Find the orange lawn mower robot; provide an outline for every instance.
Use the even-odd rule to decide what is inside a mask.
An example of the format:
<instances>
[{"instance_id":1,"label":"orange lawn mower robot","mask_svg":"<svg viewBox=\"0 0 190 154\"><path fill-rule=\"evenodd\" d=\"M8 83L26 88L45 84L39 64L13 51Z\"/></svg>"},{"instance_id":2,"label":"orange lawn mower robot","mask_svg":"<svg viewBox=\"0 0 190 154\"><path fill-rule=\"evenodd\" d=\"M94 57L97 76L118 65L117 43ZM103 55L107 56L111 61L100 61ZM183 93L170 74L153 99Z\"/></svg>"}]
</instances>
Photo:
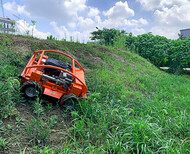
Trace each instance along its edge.
<instances>
[{"instance_id":1,"label":"orange lawn mower robot","mask_svg":"<svg viewBox=\"0 0 190 154\"><path fill-rule=\"evenodd\" d=\"M82 98L86 98L87 88L84 75L85 73L84 69L80 64L80 63L70 56L64 53L59 51L49 50L39 50L41 51L36 51L27 64L20 76L22 81L21 91L23 94L25 98L32 100L36 98L41 96L42 94L50 96L56 98L60 100L60 104L65 106L67 108L71 109L75 106L75 102L81 99ZM63 62L56 59L50 58L44 53L50 53L48 52L54 53L68 57L72 62L72 64ZM78 67L74 67L77 63Z\"/></svg>"}]
</instances>

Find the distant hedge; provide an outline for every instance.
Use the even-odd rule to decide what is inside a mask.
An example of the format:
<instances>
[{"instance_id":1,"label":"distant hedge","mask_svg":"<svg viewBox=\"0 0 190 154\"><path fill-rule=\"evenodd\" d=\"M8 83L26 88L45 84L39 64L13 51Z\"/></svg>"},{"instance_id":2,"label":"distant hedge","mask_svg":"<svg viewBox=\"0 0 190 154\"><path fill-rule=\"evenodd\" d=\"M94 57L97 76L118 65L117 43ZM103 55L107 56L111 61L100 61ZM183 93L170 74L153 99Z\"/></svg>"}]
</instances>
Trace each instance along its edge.
<instances>
[{"instance_id":1,"label":"distant hedge","mask_svg":"<svg viewBox=\"0 0 190 154\"><path fill-rule=\"evenodd\" d=\"M175 40L168 39L165 37L157 35L155 36L151 33L144 34L136 36L132 36L130 32L126 37L126 46L127 48L135 50L139 55L145 58L150 60L153 64L159 67L170 67L170 71L175 72L181 72L183 67L184 68L189 68L190 66L190 37L186 38L183 40L179 39Z\"/></svg>"}]
</instances>

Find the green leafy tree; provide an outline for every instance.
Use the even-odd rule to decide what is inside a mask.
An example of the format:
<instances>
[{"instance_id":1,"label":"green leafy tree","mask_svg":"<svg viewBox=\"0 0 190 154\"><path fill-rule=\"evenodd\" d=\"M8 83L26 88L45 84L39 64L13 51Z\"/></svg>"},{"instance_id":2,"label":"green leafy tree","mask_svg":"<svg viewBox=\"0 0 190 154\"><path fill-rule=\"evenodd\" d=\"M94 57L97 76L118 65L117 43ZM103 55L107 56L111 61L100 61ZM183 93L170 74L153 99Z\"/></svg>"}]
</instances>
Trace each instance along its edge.
<instances>
[{"instance_id":1,"label":"green leafy tree","mask_svg":"<svg viewBox=\"0 0 190 154\"><path fill-rule=\"evenodd\" d=\"M147 33L147 34L138 35L135 39L134 43L137 51L139 54L141 56L145 58L150 60L151 62L157 66L163 66L167 63L168 59L168 51L169 45L171 41L165 37L161 36L155 36L151 33Z\"/></svg>"},{"instance_id":2,"label":"green leafy tree","mask_svg":"<svg viewBox=\"0 0 190 154\"><path fill-rule=\"evenodd\" d=\"M37 21L31 20L32 26L32 36L33 38L33 33L36 22Z\"/></svg>"},{"instance_id":3,"label":"green leafy tree","mask_svg":"<svg viewBox=\"0 0 190 154\"><path fill-rule=\"evenodd\" d=\"M121 31L117 31L115 36L114 37L114 47L116 47L122 49L126 49L126 44L125 46L126 38L127 33L123 30Z\"/></svg>"},{"instance_id":4,"label":"green leafy tree","mask_svg":"<svg viewBox=\"0 0 190 154\"><path fill-rule=\"evenodd\" d=\"M149 60L155 65L159 67L161 66L165 66L170 67L170 72L179 74L183 72L183 68L187 68L190 67L190 37L186 38L182 40L180 38L176 40L167 39L167 38L162 36L156 35L155 37L152 33L148 33L146 34L139 35L134 39L134 43L137 53L141 56Z\"/></svg>"},{"instance_id":5,"label":"green leafy tree","mask_svg":"<svg viewBox=\"0 0 190 154\"><path fill-rule=\"evenodd\" d=\"M103 30L98 29L98 30L91 33L92 37L91 38L90 36L91 40L96 40L101 44L103 44L107 46L112 45L113 47L114 42L114 38L119 34L117 33L121 33L120 31L113 28L111 29L103 28Z\"/></svg>"},{"instance_id":6,"label":"green leafy tree","mask_svg":"<svg viewBox=\"0 0 190 154\"><path fill-rule=\"evenodd\" d=\"M132 51L135 51L135 45L134 44L136 37L134 37L134 36L130 31L130 34L129 32L127 36L126 34L125 40L125 44L126 48Z\"/></svg>"},{"instance_id":7,"label":"green leafy tree","mask_svg":"<svg viewBox=\"0 0 190 154\"><path fill-rule=\"evenodd\" d=\"M190 67L190 37L183 39L182 41L180 38L176 40L172 40L171 45L170 43L169 54L169 59L168 63L171 68L172 69L170 69L172 73L176 72L177 73L181 73L183 68L187 68Z\"/></svg>"}]
</instances>

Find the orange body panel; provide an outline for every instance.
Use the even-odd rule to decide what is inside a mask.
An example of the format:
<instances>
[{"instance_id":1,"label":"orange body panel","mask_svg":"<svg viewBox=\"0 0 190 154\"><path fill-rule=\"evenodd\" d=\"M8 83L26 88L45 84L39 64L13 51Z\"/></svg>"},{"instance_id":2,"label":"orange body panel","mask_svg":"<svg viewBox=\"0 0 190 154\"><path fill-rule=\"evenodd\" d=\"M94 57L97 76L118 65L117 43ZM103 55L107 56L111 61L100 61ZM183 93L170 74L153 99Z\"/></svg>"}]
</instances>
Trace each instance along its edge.
<instances>
[{"instance_id":1,"label":"orange body panel","mask_svg":"<svg viewBox=\"0 0 190 154\"><path fill-rule=\"evenodd\" d=\"M84 72L81 70L77 68L75 70L75 75L79 78L80 78L83 83L85 83ZM77 82L75 83L80 84L80 81L78 80L75 81Z\"/></svg>"},{"instance_id":2,"label":"orange body panel","mask_svg":"<svg viewBox=\"0 0 190 154\"><path fill-rule=\"evenodd\" d=\"M43 73L41 71L35 70L32 72L31 73L30 80L36 81L40 81L41 78Z\"/></svg>"},{"instance_id":3,"label":"orange body panel","mask_svg":"<svg viewBox=\"0 0 190 154\"><path fill-rule=\"evenodd\" d=\"M56 91L58 90L54 90L46 88L45 87L44 92L43 94L48 95L52 97L54 97L60 99L63 94L63 93Z\"/></svg>"},{"instance_id":4,"label":"orange body panel","mask_svg":"<svg viewBox=\"0 0 190 154\"><path fill-rule=\"evenodd\" d=\"M80 96L82 93L82 86L77 84L73 84L70 88L70 93L75 93L75 95Z\"/></svg>"},{"instance_id":5,"label":"orange body panel","mask_svg":"<svg viewBox=\"0 0 190 154\"><path fill-rule=\"evenodd\" d=\"M68 55L64 53L58 51L48 50L42 50L40 51L36 51L34 55L31 58L23 71L21 75L23 83L29 80L30 80L39 82L42 87L43 91L43 94L51 96L60 99L63 95L71 93L77 95L75 96L86 98L86 93L88 89L87 89L85 80L84 75L85 74L84 70L80 64L75 59ZM44 65L45 60L49 59L47 58L49 57L44 54L47 52L51 52L61 54L71 59L72 61L72 66L70 70L70 71L64 69L60 67L57 67L49 65ZM70 88L65 89L63 85L57 84L57 78L54 78L54 76L49 76L48 80L43 75L45 74L44 68L48 68L58 70L62 72L64 72L72 76L72 84L68 87ZM39 57L38 61L35 61L37 53L41 53L40 57ZM75 67L75 62L80 68L80 69ZM52 80L50 79L53 78Z\"/></svg>"}]
</instances>

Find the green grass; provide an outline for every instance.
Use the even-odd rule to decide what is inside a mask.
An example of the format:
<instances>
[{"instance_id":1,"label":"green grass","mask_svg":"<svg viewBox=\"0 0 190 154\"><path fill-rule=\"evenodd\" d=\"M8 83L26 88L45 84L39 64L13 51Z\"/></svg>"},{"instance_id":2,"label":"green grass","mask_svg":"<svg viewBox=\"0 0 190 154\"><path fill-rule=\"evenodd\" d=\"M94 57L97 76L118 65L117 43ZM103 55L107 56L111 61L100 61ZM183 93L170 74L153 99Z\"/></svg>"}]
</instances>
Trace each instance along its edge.
<instances>
[{"instance_id":1,"label":"green grass","mask_svg":"<svg viewBox=\"0 0 190 154\"><path fill-rule=\"evenodd\" d=\"M73 54L81 64L91 70L86 73L86 80L89 90L87 99L82 101L76 109L72 111L63 110L57 106L47 105L53 103L50 101L44 105L45 100L37 101L30 103L22 103L25 101L20 98L19 89L14 79L20 73L19 71L26 59L27 55L23 57L15 57L11 49L14 43L11 39L11 36L6 36L10 39L1 42L0 63L1 67L0 78L0 107L1 116L0 125L1 143L0 147L10 152L17 150L21 152L42 153L141 153L190 153L189 131L190 101L190 81L188 77L178 76L166 73L161 71L146 60L133 53L112 48L107 48L102 46L88 45L70 42L60 41L53 41L53 45L48 41L55 49ZM25 46L41 50L45 48L44 40ZM24 108L31 114L28 118L24 116ZM10 114L15 109L22 111L14 114L15 118ZM22 142L22 138L27 139L28 143ZM30 49L28 55L34 52ZM11 136L11 130L16 137ZM57 132L57 138L52 136ZM22 110L19 104L23 104ZM31 106L31 110L26 109ZM47 43L48 50L50 45ZM13 146L16 141L18 144ZM6 63L3 59L7 59Z\"/></svg>"},{"instance_id":2,"label":"green grass","mask_svg":"<svg viewBox=\"0 0 190 154\"><path fill-rule=\"evenodd\" d=\"M148 63L143 59L135 55L127 56L123 58L127 61L121 64L120 61L105 56L105 60L109 63L109 67L104 67L100 70L94 70L89 78L89 90L93 93L85 103L81 103L81 114L78 110L79 118L80 119L75 121L75 130L78 134L74 135L80 138L78 140L81 145L88 145L90 142L100 150L113 153L128 152L132 152L136 153L141 152L145 153L150 152L156 153L163 152L175 153L180 152L184 153L188 152L189 144L188 140L189 132L189 104L190 100L189 91L189 80L184 78L185 77L170 75L162 72L152 65ZM132 68L128 66L131 60L136 64ZM89 138L86 134L89 134Z\"/></svg>"}]
</instances>

